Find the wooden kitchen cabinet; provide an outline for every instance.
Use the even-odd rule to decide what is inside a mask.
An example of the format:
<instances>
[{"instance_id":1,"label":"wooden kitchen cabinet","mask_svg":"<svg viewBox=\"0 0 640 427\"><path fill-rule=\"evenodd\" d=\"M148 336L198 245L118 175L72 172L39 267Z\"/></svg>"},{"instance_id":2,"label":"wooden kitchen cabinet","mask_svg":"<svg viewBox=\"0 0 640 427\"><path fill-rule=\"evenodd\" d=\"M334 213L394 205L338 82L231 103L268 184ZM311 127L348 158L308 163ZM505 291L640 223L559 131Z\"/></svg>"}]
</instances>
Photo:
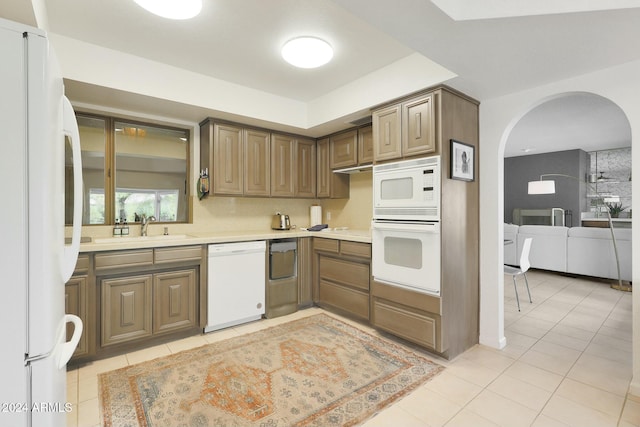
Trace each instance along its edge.
<instances>
[{"instance_id":1,"label":"wooden kitchen cabinet","mask_svg":"<svg viewBox=\"0 0 640 427\"><path fill-rule=\"evenodd\" d=\"M292 197L295 195L294 182L294 149L295 139L290 136L275 134L271 134L271 196L276 197Z\"/></svg>"},{"instance_id":2,"label":"wooden kitchen cabinet","mask_svg":"<svg viewBox=\"0 0 640 427\"><path fill-rule=\"evenodd\" d=\"M271 197L289 197L316 198L316 152L315 141L286 135L271 134Z\"/></svg>"},{"instance_id":3,"label":"wooden kitchen cabinet","mask_svg":"<svg viewBox=\"0 0 640 427\"><path fill-rule=\"evenodd\" d=\"M434 110L433 104L435 95L431 94L427 94L402 104L402 156L408 156L435 153L436 149L435 133Z\"/></svg>"},{"instance_id":4,"label":"wooden kitchen cabinet","mask_svg":"<svg viewBox=\"0 0 640 427\"><path fill-rule=\"evenodd\" d=\"M227 195L242 195L244 190L244 175L243 171L244 149L242 137L243 130L239 127L223 124L214 124L213 149L213 169L211 172L213 176L213 190L214 194Z\"/></svg>"},{"instance_id":5,"label":"wooden kitchen cabinet","mask_svg":"<svg viewBox=\"0 0 640 427\"><path fill-rule=\"evenodd\" d=\"M153 278L151 273L127 277L102 279L101 284L102 293L101 320L102 329L101 338L101 346L107 346L150 336L152 332L152 282Z\"/></svg>"},{"instance_id":6,"label":"wooden kitchen cabinet","mask_svg":"<svg viewBox=\"0 0 640 427\"><path fill-rule=\"evenodd\" d=\"M196 284L197 273L195 269L188 269L186 270L174 271L158 273L153 276L153 333L157 334L196 326L197 322L197 308L196 304L197 300L197 282Z\"/></svg>"},{"instance_id":7,"label":"wooden kitchen cabinet","mask_svg":"<svg viewBox=\"0 0 640 427\"><path fill-rule=\"evenodd\" d=\"M356 128L330 137L330 168L335 169L346 168L356 166L358 163L358 132Z\"/></svg>"},{"instance_id":8,"label":"wooden kitchen cabinet","mask_svg":"<svg viewBox=\"0 0 640 427\"><path fill-rule=\"evenodd\" d=\"M349 198L350 182L349 175L345 174L333 173L330 163L330 141L328 137L317 141L317 198Z\"/></svg>"},{"instance_id":9,"label":"wooden kitchen cabinet","mask_svg":"<svg viewBox=\"0 0 640 427\"><path fill-rule=\"evenodd\" d=\"M372 112L373 126L374 156L376 161L399 159L403 157L436 153L438 147L436 143L435 114L434 102L435 94L429 93Z\"/></svg>"},{"instance_id":10,"label":"wooden kitchen cabinet","mask_svg":"<svg viewBox=\"0 0 640 427\"><path fill-rule=\"evenodd\" d=\"M87 337L88 328L87 325L89 300L88 302L88 276L84 275L80 276L73 276L65 285L65 313L78 316L83 322L83 333L72 357L81 357L89 354L89 341ZM73 324L67 322L66 329L67 340L71 338L73 334L74 328Z\"/></svg>"},{"instance_id":11,"label":"wooden kitchen cabinet","mask_svg":"<svg viewBox=\"0 0 640 427\"><path fill-rule=\"evenodd\" d=\"M316 144L315 140L297 136L276 133L266 129L249 128L239 124L229 123L209 118L200 123L200 170L208 169L211 177L211 194L219 195L263 197L317 198L317 175Z\"/></svg>"},{"instance_id":12,"label":"wooden kitchen cabinet","mask_svg":"<svg viewBox=\"0 0 640 427\"><path fill-rule=\"evenodd\" d=\"M251 196L270 196L270 165L271 161L270 156L270 132L251 129L243 129L244 151L244 195Z\"/></svg>"},{"instance_id":13,"label":"wooden kitchen cabinet","mask_svg":"<svg viewBox=\"0 0 640 427\"><path fill-rule=\"evenodd\" d=\"M440 193L441 219L440 223L441 249L440 293L437 297L379 283L373 281L371 287L371 321L374 326L426 347L448 359L455 357L478 343L479 333L479 217L478 210L479 202L479 179L468 182L451 179L451 151L448 145L452 139L474 147L476 171L481 147L479 143L479 102L447 86L441 85L389 103L373 112L373 125L376 162L407 157L439 155L441 168ZM402 127L399 133L397 126L400 122Z\"/></svg>"},{"instance_id":14,"label":"wooden kitchen cabinet","mask_svg":"<svg viewBox=\"0 0 640 427\"><path fill-rule=\"evenodd\" d=\"M271 165L270 152L270 131L248 128L239 125L222 122L215 122L211 119L207 119L200 124L200 166L201 170L208 168L211 179L211 191L213 195L252 196L270 196L270 169Z\"/></svg>"},{"instance_id":15,"label":"wooden kitchen cabinet","mask_svg":"<svg viewBox=\"0 0 640 427\"><path fill-rule=\"evenodd\" d=\"M295 143L295 175L296 179L295 192L295 197L302 198L316 198L316 181L317 177L316 168L316 142L313 140L297 139Z\"/></svg>"},{"instance_id":16,"label":"wooden kitchen cabinet","mask_svg":"<svg viewBox=\"0 0 640 427\"><path fill-rule=\"evenodd\" d=\"M369 321L369 297L371 250L370 244L364 243L321 238L314 238L314 299L319 306L360 319Z\"/></svg>"},{"instance_id":17,"label":"wooden kitchen cabinet","mask_svg":"<svg viewBox=\"0 0 640 427\"><path fill-rule=\"evenodd\" d=\"M82 320L83 326L83 332L79 342L74 352L72 360L81 359L92 355L95 351L95 335L93 330L95 323L95 310L90 309L94 306L90 303L94 300L93 283L90 273L91 269L91 259L88 254L80 254L77 260L73 275L65 285L65 313L76 315ZM67 323L66 328L66 333L67 341L71 339L74 331L74 327L72 323Z\"/></svg>"},{"instance_id":18,"label":"wooden kitchen cabinet","mask_svg":"<svg viewBox=\"0 0 640 427\"><path fill-rule=\"evenodd\" d=\"M401 105L397 104L372 112L374 148L374 157L375 161L390 160L402 157L401 124Z\"/></svg>"},{"instance_id":19,"label":"wooden kitchen cabinet","mask_svg":"<svg viewBox=\"0 0 640 427\"><path fill-rule=\"evenodd\" d=\"M371 125L367 125L358 129L358 165L364 165L372 163L374 159L373 129Z\"/></svg>"},{"instance_id":20,"label":"wooden kitchen cabinet","mask_svg":"<svg viewBox=\"0 0 640 427\"><path fill-rule=\"evenodd\" d=\"M298 271L298 308L306 308L313 305L313 297L312 293L313 285L313 237L304 237L302 238L298 238L298 245L297 243L298 255L297 265Z\"/></svg>"},{"instance_id":21,"label":"wooden kitchen cabinet","mask_svg":"<svg viewBox=\"0 0 640 427\"><path fill-rule=\"evenodd\" d=\"M441 314L441 298L374 281L371 284L371 322L373 326L440 353L443 349L442 343Z\"/></svg>"},{"instance_id":22,"label":"wooden kitchen cabinet","mask_svg":"<svg viewBox=\"0 0 640 427\"><path fill-rule=\"evenodd\" d=\"M99 355L112 354L136 348L141 343L163 340L168 336L185 337L203 329L207 316L200 316L207 310L200 305L206 300L206 273L200 273L206 270L206 247L200 245L179 246L98 252L92 255L94 269L88 276L96 285L98 296L89 302L89 312L98 312L97 338ZM97 308L91 309L93 303Z\"/></svg>"}]
</instances>

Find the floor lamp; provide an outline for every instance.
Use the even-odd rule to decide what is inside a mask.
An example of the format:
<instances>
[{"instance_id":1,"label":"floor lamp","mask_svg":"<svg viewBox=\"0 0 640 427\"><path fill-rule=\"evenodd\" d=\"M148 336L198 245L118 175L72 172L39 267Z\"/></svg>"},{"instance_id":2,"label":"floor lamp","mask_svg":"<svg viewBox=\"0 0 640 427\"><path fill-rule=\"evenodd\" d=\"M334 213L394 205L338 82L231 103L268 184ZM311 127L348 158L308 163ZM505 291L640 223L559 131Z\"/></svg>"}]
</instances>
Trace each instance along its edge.
<instances>
[{"instance_id":1,"label":"floor lamp","mask_svg":"<svg viewBox=\"0 0 640 427\"><path fill-rule=\"evenodd\" d=\"M564 174L557 174L544 174L540 175L540 179L537 181L532 181L528 182L528 194L555 194L555 180L545 180L544 177L562 177L572 179L590 186L591 189L597 192L595 188L585 181L573 176ZM618 281L617 285L612 285L613 288L624 291L631 291L631 286L622 284L617 244L614 231L612 218L608 210L607 213L608 221L613 244L617 270L618 277Z\"/></svg>"}]
</instances>

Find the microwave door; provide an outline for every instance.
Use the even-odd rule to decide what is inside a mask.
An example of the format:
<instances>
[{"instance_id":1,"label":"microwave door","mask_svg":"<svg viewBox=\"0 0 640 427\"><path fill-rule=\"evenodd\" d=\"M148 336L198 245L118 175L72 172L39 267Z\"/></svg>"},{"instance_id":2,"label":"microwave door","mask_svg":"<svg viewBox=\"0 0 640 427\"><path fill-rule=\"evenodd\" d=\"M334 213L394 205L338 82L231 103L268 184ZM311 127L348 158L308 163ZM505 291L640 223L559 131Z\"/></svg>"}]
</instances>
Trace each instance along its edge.
<instances>
[{"instance_id":1,"label":"microwave door","mask_svg":"<svg viewBox=\"0 0 640 427\"><path fill-rule=\"evenodd\" d=\"M375 191L375 203L376 207L396 208L400 207L405 208L422 205L423 181L423 175L422 170L407 170L400 172L398 171L376 174L374 179Z\"/></svg>"}]
</instances>

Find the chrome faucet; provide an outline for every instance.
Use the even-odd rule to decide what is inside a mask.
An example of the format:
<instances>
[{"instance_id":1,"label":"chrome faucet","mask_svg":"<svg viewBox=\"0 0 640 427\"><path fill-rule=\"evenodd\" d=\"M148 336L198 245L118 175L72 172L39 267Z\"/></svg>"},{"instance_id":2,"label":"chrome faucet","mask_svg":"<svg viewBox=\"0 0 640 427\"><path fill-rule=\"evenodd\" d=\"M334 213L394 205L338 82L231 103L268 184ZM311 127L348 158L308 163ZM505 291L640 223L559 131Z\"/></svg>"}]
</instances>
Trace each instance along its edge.
<instances>
[{"instance_id":1,"label":"chrome faucet","mask_svg":"<svg viewBox=\"0 0 640 427\"><path fill-rule=\"evenodd\" d=\"M150 221L156 221L156 220L155 216L151 216L147 217L146 214L142 214L141 219L141 236L147 236L147 229Z\"/></svg>"}]
</instances>

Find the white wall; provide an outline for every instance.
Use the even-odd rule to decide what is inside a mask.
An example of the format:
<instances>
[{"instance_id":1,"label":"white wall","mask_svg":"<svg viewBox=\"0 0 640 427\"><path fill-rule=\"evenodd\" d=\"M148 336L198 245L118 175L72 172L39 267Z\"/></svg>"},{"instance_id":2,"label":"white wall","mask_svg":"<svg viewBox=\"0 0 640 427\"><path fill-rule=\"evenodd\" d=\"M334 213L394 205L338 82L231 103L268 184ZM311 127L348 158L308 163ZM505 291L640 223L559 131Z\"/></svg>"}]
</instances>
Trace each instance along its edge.
<instances>
[{"instance_id":1,"label":"white wall","mask_svg":"<svg viewBox=\"0 0 640 427\"><path fill-rule=\"evenodd\" d=\"M622 108L630 123L632 138L633 176L640 174L640 139L635 135L640 135L640 61L576 77L501 97L482 101L480 108L480 200L481 245L480 250L481 272L480 343L501 349L507 343L504 336L503 277L503 232L504 164L503 159L505 144L512 128L523 115L543 102L568 92L590 92L607 98ZM635 327L633 331L633 378L631 388L632 395L640 396L640 328ZM633 226L633 266L640 266L640 226ZM633 292L633 325L640 325L640 292ZM637 210L640 205L640 186L633 185L633 208ZM633 276L635 283L640 275L640 269L634 267Z\"/></svg>"}]
</instances>

